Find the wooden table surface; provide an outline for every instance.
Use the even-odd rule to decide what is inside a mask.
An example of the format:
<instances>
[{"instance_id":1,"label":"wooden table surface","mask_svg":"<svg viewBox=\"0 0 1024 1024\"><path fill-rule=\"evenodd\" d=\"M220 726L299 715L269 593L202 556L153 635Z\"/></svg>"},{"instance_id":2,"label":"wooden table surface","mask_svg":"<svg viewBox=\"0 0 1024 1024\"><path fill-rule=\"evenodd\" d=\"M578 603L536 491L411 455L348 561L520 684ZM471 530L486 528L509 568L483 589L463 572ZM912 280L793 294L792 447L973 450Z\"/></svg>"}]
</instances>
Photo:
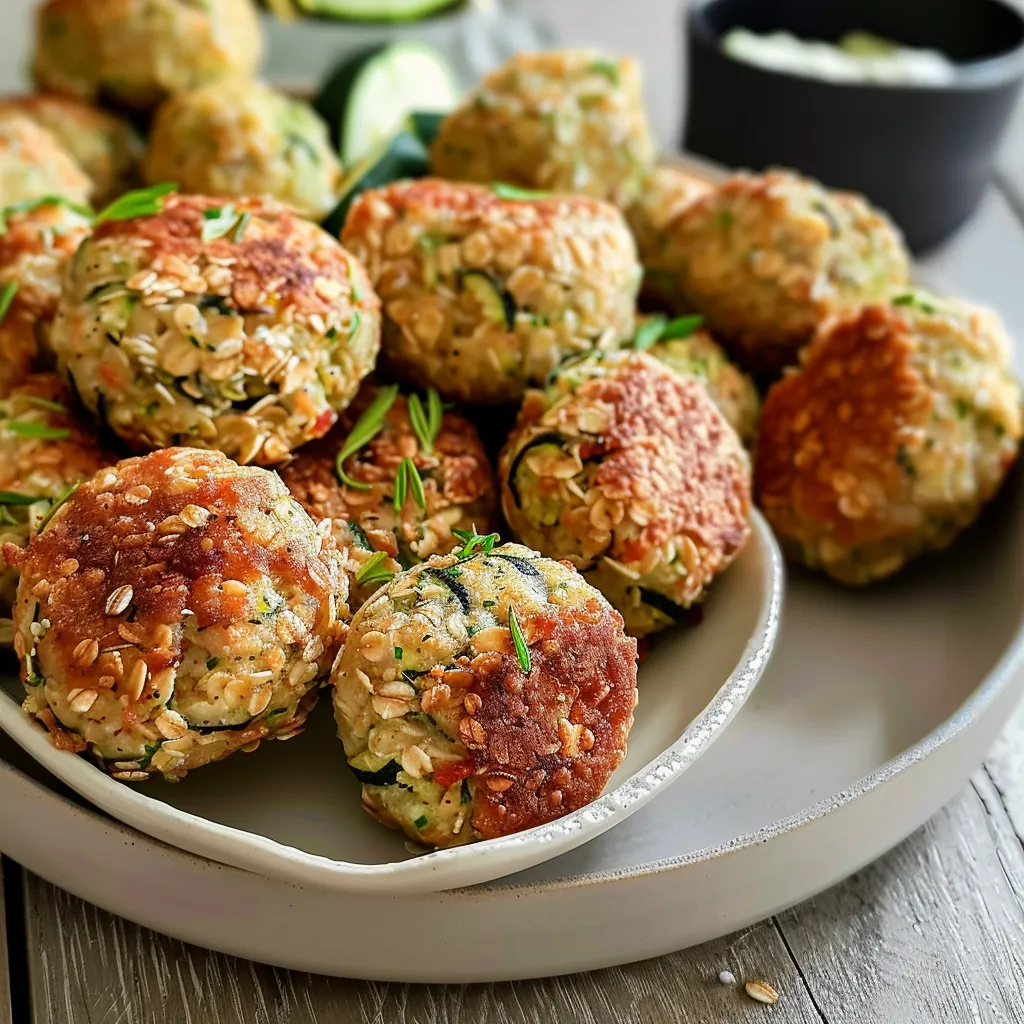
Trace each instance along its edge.
<instances>
[{"instance_id":1,"label":"wooden table surface","mask_svg":"<svg viewBox=\"0 0 1024 1024\"><path fill-rule=\"evenodd\" d=\"M550 981L445 987L353 982L278 970L191 947L120 920L61 891L7 860L2 867L0 930L0 1024L493 1024L584 1022L588 1024L723 1024L767 1020L809 1024L1024 1022L1024 714L1022 710L959 796L917 833L877 863L813 900L726 939L648 962ZM936 277L999 307L1018 338L1024 334L1024 110L1006 146L1000 177L975 221L932 263ZM618 0L528 0L570 37L637 53L645 63L654 124L664 143L671 144L679 122L678 16L674 0L625 4ZM3 0L5 28L0 34L0 88L16 87L32 0ZM781 993L775 1008L751 1001L741 987L746 979L764 979ZM727 987L716 980L720 971L730 970L741 984Z\"/></svg>"}]
</instances>

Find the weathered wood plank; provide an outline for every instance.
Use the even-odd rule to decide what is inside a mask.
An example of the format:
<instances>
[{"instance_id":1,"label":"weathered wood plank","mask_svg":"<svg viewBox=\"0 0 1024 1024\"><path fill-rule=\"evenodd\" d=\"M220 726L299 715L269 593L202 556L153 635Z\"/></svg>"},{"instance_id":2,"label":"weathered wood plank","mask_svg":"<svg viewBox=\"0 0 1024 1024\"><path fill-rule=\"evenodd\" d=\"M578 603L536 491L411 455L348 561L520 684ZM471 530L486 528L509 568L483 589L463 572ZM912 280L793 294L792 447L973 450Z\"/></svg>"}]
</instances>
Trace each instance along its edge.
<instances>
[{"instance_id":1,"label":"weathered wood plank","mask_svg":"<svg viewBox=\"0 0 1024 1024\"><path fill-rule=\"evenodd\" d=\"M995 789L985 771L980 770L968 788L912 838L883 859L832 890L780 916L780 930L799 965L812 996L827 1020L852 1024L919 1020L937 1023L1024 1021L1024 855Z\"/></svg>"},{"instance_id":2,"label":"weathered wood plank","mask_svg":"<svg viewBox=\"0 0 1024 1024\"><path fill-rule=\"evenodd\" d=\"M1018 838L1024 843L1024 703L1017 711L995 744L986 761L985 767L999 795Z\"/></svg>"},{"instance_id":3,"label":"weathered wood plank","mask_svg":"<svg viewBox=\"0 0 1024 1024\"><path fill-rule=\"evenodd\" d=\"M822 1024L775 927L769 922L708 945L653 961L566 978L532 982L466 986L415 986L347 981L273 969L191 947L116 918L25 873L29 949L36 951L28 977L35 1021L50 1024L394 1024L547 1024L572 1021L576 1024L742 1024L764 1021L764 1007L746 998L741 987L725 987L716 980L720 970L729 969L739 978L763 977L783 993L776 1019L797 1024Z\"/></svg>"},{"instance_id":4,"label":"weathered wood plank","mask_svg":"<svg viewBox=\"0 0 1024 1024\"><path fill-rule=\"evenodd\" d=\"M10 960L6 924L6 908L4 888L4 880L5 864L0 860L0 1024L12 1024L13 1020L9 968Z\"/></svg>"}]
</instances>

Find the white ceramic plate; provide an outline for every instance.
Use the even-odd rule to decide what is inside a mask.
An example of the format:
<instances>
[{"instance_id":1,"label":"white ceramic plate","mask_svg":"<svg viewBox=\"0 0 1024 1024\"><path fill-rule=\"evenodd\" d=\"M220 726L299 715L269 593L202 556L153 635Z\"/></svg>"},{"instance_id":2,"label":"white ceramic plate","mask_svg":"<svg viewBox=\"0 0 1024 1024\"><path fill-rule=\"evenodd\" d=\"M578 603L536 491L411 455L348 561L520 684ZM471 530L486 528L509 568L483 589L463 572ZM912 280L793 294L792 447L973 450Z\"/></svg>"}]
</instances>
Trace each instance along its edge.
<instances>
[{"instance_id":1,"label":"white ceramic plate","mask_svg":"<svg viewBox=\"0 0 1024 1024\"><path fill-rule=\"evenodd\" d=\"M755 512L751 538L740 557L713 586L698 627L678 627L659 636L640 674L641 696L626 758L600 799L554 822L503 838L420 855L409 852L399 833L383 829L360 809L359 785L347 770L327 702L322 702L304 735L293 742L264 744L255 756L240 755L196 771L174 786L153 778L140 787L115 782L85 758L54 748L42 729L19 711L20 686L0 696L0 726L44 767L86 799L122 821L165 842L224 863L299 884L389 894L433 891L475 884L529 868L587 842L628 817L679 776L711 745L742 705L761 676L777 634L783 585L781 557L766 522Z\"/></svg>"}]
</instances>

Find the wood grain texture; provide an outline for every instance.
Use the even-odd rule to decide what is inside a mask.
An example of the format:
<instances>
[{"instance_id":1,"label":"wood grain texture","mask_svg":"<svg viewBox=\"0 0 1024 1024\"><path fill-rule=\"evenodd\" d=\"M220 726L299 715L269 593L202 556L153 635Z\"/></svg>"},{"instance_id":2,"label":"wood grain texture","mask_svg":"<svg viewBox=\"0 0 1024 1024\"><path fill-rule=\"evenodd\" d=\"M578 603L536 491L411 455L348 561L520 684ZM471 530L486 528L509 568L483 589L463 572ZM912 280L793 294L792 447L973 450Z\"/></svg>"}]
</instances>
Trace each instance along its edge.
<instances>
[{"instance_id":1,"label":"wood grain texture","mask_svg":"<svg viewBox=\"0 0 1024 1024\"><path fill-rule=\"evenodd\" d=\"M28 948L39 951L28 972L35 1022L51 1024L493 1024L703 1024L710 1021L749 1024L764 1020L765 1008L746 997L740 987L725 987L716 980L719 972L726 968L739 978L766 979L782 993L778 1018L794 1024L820 1024L821 1019L774 924L767 922L717 942L652 961L565 978L531 982L462 986L417 986L330 979L258 965L189 946L116 918L26 873Z\"/></svg>"}]
</instances>

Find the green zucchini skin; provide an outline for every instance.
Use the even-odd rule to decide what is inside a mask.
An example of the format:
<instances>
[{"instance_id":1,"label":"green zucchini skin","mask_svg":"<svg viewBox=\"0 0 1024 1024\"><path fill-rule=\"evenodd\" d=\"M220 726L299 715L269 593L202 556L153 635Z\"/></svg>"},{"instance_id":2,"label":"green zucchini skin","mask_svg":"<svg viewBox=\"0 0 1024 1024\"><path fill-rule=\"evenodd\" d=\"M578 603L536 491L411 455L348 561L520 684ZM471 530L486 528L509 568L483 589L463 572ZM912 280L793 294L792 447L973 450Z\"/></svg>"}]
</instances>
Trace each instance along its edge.
<instances>
[{"instance_id":1,"label":"green zucchini skin","mask_svg":"<svg viewBox=\"0 0 1024 1024\"><path fill-rule=\"evenodd\" d=\"M382 768L374 772L363 770L349 765L350 770L363 785L384 786L390 786L396 783L401 766L397 761L391 760Z\"/></svg>"},{"instance_id":2,"label":"green zucchini skin","mask_svg":"<svg viewBox=\"0 0 1024 1024\"><path fill-rule=\"evenodd\" d=\"M548 432L538 436L520 449L513 461L508 474L508 486L516 506L521 508L521 496L519 492L517 480L518 469L526 455L534 448L548 444L553 444L563 449L567 439L558 433Z\"/></svg>"},{"instance_id":3,"label":"green zucchini skin","mask_svg":"<svg viewBox=\"0 0 1024 1024\"><path fill-rule=\"evenodd\" d=\"M450 8L458 6L462 0L401 0L397 3L380 2L374 3L352 3L347 0L295 0L296 6L308 14L325 19L377 23L402 23L439 14Z\"/></svg>"},{"instance_id":4,"label":"green zucchini skin","mask_svg":"<svg viewBox=\"0 0 1024 1024\"><path fill-rule=\"evenodd\" d=\"M410 131L402 131L392 138L383 148L360 163L351 171L343 184L343 191L338 204L321 225L331 234L338 235L344 226L350 208L357 197L368 190L382 187L396 180L425 177L430 169L427 151L422 142Z\"/></svg>"}]
</instances>

